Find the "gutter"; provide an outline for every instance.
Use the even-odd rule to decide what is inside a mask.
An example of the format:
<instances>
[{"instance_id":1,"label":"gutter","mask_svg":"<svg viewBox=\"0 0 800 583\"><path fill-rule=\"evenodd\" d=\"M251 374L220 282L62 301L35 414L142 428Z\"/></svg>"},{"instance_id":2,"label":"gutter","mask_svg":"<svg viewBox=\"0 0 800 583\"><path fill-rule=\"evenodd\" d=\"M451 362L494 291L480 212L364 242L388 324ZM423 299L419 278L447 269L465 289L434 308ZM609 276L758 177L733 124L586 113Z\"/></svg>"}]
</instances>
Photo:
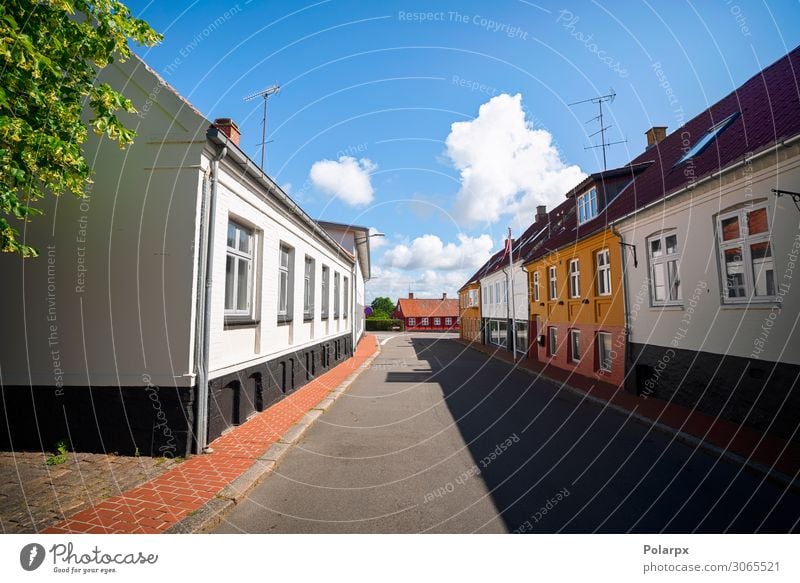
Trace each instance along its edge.
<instances>
[{"instance_id":1,"label":"gutter","mask_svg":"<svg viewBox=\"0 0 800 583\"><path fill-rule=\"evenodd\" d=\"M623 235L611 224L610 230L613 235L619 238L622 267L623 287L622 292L625 323L625 345L624 343L625 350L624 367L623 388L629 380L631 353L630 349L632 324L630 320L629 301L627 290L629 289L628 284L626 258L625 249L626 249Z\"/></svg>"},{"instance_id":2,"label":"gutter","mask_svg":"<svg viewBox=\"0 0 800 583\"><path fill-rule=\"evenodd\" d=\"M228 146L223 146L216 157L212 158L210 168L210 186L205 186L200 228L201 244L200 261L198 278L197 323L196 343L195 347L198 385L197 396L196 441L197 453L211 453L208 443L208 419L211 302L213 280L214 230L214 220L216 209L219 163L228 153Z\"/></svg>"}]
</instances>

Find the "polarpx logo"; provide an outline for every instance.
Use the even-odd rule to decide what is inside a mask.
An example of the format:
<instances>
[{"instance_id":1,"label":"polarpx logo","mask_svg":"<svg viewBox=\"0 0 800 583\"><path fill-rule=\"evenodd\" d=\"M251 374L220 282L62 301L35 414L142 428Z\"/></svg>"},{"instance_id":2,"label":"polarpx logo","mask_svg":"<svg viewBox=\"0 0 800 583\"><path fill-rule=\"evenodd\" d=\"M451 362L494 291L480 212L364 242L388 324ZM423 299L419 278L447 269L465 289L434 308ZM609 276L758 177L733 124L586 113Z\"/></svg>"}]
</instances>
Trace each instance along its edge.
<instances>
[{"instance_id":1,"label":"polarpx logo","mask_svg":"<svg viewBox=\"0 0 800 583\"><path fill-rule=\"evenodd\" d=\"M23 569L27 571L33 571L39 568L45 560L46 552L43 546L37 543L30 543L23 547L20 553L20 564Z\"/></svg>"}]
</instances>

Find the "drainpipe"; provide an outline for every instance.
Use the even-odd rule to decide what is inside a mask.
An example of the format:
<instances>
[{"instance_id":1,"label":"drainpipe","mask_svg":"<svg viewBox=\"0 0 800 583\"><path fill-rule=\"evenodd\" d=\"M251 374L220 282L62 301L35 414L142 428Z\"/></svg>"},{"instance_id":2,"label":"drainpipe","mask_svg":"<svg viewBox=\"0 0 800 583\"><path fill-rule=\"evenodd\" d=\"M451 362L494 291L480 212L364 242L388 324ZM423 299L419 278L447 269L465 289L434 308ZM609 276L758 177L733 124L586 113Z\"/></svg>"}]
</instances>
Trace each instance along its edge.
<instances>
[{"instance_id":1,"label":"drainpipe","mask_svg":"<svg viewBox=\"0 0 800 583\"><path fill-rule=\"evenodd\" d=\"M353 357L355 353L357 342L356 318L357 308L356 279L356 263L354 262L351 270L350 287L351 285L350 294L350 303L351 319L350 318L351 329L352 345ZM356 262L357 260L357 248L356 250Z\"/></svg>"},{"instance_id":2,"label":"drainpipe","mask_svg":"<svg viewBox=\"0 0 800 583\"><path fill-rule=\"evenodd\" d=\"M210 170L210 187L204 188L203 214L201 218L200 233L202 240L202 248L200 254L200 267L198 293L198 318L196 347L197 363L198 395L196 429L197 453L211 453L207 443L208 435L209 368L210 354L211 299L213 280L214 230L218 181L218 162L226 156L228 149L225 145L211 161Z\"/></svg>"},{"instance_id":3,"label":"drainpipe","mask_svg":"<svg viewBox=\"0 0 800 583\"><path fill-rule=\"evenodd\" d=\"M612 225L611 230L613 235L619 238L622 267L623 285L623 300L625 323L625 350L624 367L623 388L630 382L634 382L629 379L631 354L630 347L631 343L630 340L631 330L630 314L628 302L628 283L626 263L625 242L622 234Z\"/></svg>"}]
</instances>

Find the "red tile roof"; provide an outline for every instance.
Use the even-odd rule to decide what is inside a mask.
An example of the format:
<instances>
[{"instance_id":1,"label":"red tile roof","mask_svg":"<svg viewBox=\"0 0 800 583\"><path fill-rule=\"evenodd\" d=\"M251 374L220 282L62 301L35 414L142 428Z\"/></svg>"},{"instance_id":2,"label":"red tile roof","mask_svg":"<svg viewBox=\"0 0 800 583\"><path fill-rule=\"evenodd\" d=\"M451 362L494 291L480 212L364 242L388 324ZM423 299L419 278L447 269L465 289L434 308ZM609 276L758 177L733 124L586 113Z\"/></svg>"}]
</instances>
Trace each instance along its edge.
<instances>
[{"instance_id":1,"label":"red tile roof","mask_svg":"<svg viewBox=\"0 0 800 583\"><path fill-rule=\"evenodd\" d=\"M406 298L398 300L398 307L404 317L458 317L459 313L459 301L456 299L413 299Z\"/></svg>"}]
</instances>

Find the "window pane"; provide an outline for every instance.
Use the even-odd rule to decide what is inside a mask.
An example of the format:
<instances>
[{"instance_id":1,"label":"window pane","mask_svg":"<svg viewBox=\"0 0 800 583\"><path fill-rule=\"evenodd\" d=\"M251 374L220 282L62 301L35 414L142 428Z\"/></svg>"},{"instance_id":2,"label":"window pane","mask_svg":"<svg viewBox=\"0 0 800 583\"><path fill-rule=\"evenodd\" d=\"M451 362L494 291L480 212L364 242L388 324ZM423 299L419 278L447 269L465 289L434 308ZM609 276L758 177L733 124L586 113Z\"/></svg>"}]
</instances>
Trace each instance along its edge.
<instances>
[{"instance_id":1,"label":"window pane","mask_svg":"<svg viewBox=\"0 0 800 583\"><path fill-rule=\"evenodd\" d=\"M740 238L739 217L735 215L734 217L726 218L721 221L722 227L722 235L723 241L734 240Z\"/></svg>"},{"instance_id":2,"label":"window pane","mask_svg":"<svg viewBox=\"0 0 800 583\"><path fill-rule=\"evenodd\" d=\"M286 314L287 309L288 289L288 277L286 272L282 271L279 274L279 313Z\"/></svg>"},{"instance_id":3,"label":"window pane","mask_svg":"<svg viewBox=\"0 0 800 583\"><path fill-rule=\"evenodd\" d=\"M650 242L650 251L651 257L656 258L662 256L661 239L655 239Z\"/></svg>"},{"instance_id":4,"label":"window pane","mask_svg":"<svg viewBox=\"0 0 800 583\"><path fill-rule=\"evenodd\" d=\"M667 267L669 286L669 300L681 300L680 285L680 281L678 271L678 260L672 260L667 262Z\"/></svg>"},{"instance_id":5,"label":"window pane","mask_svg":"<svg viewBox=\"0 0 800 583\"><path fill-rule=\"evenodd\" d=\"M768 232L768 220L766 207L747 213L747 225L748 233L751 235Z\"/></svg>"},{"instance_id":6,"label":"window pane","mask_svg":"<svg viewBox=\"0 0 800 583\"><path fill-rule=\"evenodd\" d=\"M598 333L598 345L600 364L600 368L606 371L610 371L612 366L611 359L611 334L605 333Z\"/></svg>"},{"instance_id":7,"label":"window pane","mask_svg":"<svg viewBox=\"0 0 800 583\"><path fill-rule=\"evenodd\" d=\"M653 264L653 288L654 300L660 302L666 300L666 284L664 270L664 266L662 263Z\"/></svg>"},{"instance_id":8,"label":"window pane","mask_svg":"<svg viewBox=\"0 0 800 583\"><path fill-rule=\"evenodd\" d=\"M728 296L732 298L745 297L746 293L742 255L742 249L739 247L724 250L726 281Z\"/></svg>"},{"instance_id":9,"label":"window pane","mask_svg":"<svg viewBox=\"0 0 800 583\"><path fill-rule=\"evenodd\" d=\"M771 252L771 247L769 241L750 245L753 275L753 280L755 285L754 294L757 296L775 296L774 271L774 265Z\"/></svg>"},{"instance_id":10,"label":"window pane","mask_svg":"<svg viewBox=\"0 0 800 583\"><path fill-rule=\"evenodd\" d=\"M243 259L239 259L237 279L237 310L244 311L248 310L249 272L250 264L248 260Z\"/></svg>"},{"instance_id":11,"label":"window pane","mask_svg":"<svg viewBox=\"0 0 800 583\"><path fill-rule=\"evenodd\" d=\"M580 359L580 331L571 331L571 353L572 359L576 361Z\"/></svg>"},{"instance_id":12,"label":"window pane","mask_svg":"<svg viewBox=\"0 0 800 583\"><path fill-rule=\"evenodd\" d=\"M227 239L227 246L235 249L236 237L236 228L234 224L229 222L228 226Z\"/></svg>"},{"instance_id":13,"label":"window pane","mask_svg":"<svg viewBox=\"0 0 800 583\"><path fill-rule=\"evenodd\" d=\"M670 235L665 238L666 250L666 254L675 254L677 251L677 235Z\"/></svg>"},{"instance_id":14,"label":"window pane","mask_svg":"<svg viewBox=\"0 0 800 583\"><path fill-rule=\"evenodd\" d=\"M243 230L239 230L239 250L245 253L250 253L250 245L251 237L249 233Z\"/></svg>"},{"instance_id":15,"label":"window pane","mask_svg":"<svg viewBox=\"0 0 800 583\"><path fill-rule=\"evenodd\" d=\"M284 268L288 268L289 264L289 253L287 249L282 247L280 250L280 266Z\"/></svg>"},{"instance_id":16,"label":"window pane","mask_svg":"<svg viewBox=\"0 0 800 583\"><path fill-rule=\"evenodd\" d=\"M234 309L233 301L235 281L234 279L235 259L229 255L226 258L226 272L225 295L225 301L224 306L225 310L230 310Z\"/></svg>"}]
</instances>

